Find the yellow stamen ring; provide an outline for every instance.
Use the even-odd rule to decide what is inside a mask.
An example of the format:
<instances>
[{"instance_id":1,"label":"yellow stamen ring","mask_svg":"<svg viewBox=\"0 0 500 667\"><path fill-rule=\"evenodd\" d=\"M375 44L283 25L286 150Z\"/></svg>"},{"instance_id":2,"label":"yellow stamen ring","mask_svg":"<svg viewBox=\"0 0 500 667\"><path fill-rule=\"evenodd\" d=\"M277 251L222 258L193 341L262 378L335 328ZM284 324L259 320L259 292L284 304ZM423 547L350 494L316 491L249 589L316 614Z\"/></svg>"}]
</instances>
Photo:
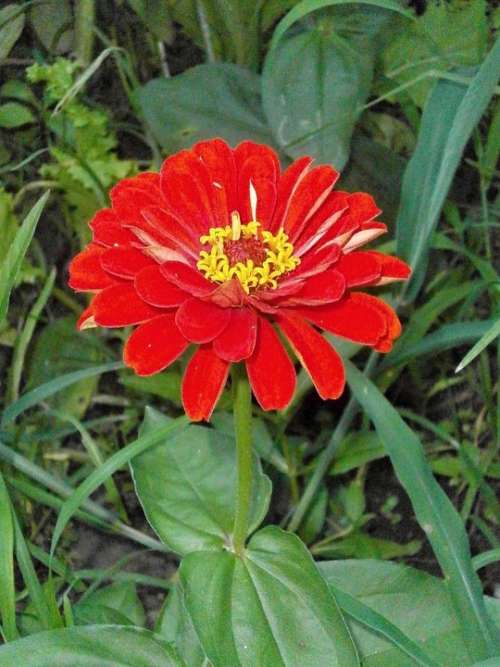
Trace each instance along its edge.
<instances>
[{"instance_id":1,"label":"yellow stamen ring","mask_svg":"<svg viewBox=\"0 0 500 667\"><path fill-rule=\"evenodd\" d=\"M223 283L237 277L247 295L253 289L260 287L275 289L278 285L278 278L296 268L300 263L300 259L293 255L294 247L288 240L288 236L282 229L275 235L268 231L262 230L259 222L254 220L242 226L237 211L231 215L231 226L210 228L208 235L202 235L199 242L203 245L212 245L209 251L201 250L197 268L210 280L217 283ZM224 244L241 240L254 239L260 241L266 258L257 266L252 258L248 258L245 262L239 261L232 266Z\"/></svg>"}]
</instances>

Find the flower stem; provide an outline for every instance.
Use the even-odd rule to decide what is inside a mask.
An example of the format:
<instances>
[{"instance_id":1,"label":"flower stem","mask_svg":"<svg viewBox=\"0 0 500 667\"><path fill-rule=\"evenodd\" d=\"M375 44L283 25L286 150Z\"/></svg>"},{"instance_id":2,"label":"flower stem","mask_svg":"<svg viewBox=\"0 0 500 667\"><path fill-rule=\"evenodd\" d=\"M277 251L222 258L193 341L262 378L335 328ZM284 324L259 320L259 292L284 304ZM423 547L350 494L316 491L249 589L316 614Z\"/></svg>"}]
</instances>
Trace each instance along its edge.
<instances>
[{"instance_id":1,"label":"flower stem","mask_svg":"<svg viewBox=\"0 0 500 667\"><path fill-rule=\"evenodd\" d=\"M238 365L233 365L234 404L233 408L237 454L237 493L235 518L233 534L233 544L234 550L238 555L242 555L248 530L250 511L252 483L252 449L251 426L252 413L251 400L251 390L244 369Z\"/></svg>"}]
</instances>

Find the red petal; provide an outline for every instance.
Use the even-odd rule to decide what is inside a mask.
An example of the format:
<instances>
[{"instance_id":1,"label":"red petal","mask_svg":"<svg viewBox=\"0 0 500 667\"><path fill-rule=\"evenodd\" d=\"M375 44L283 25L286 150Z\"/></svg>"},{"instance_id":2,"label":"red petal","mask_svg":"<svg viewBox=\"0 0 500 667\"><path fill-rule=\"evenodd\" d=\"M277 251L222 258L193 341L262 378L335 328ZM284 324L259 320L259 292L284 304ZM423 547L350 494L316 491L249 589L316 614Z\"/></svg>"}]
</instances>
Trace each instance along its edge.
<instances>
[{"instance_id":1,"label":"red petal","mask_svg":"<svg viewBox=\"0 0 500 667\"><path fill-rule=\"evenodd\" d=\"M157 307L164 308L178 306L190 296L165 279L159 266L155 264L142 270L135 278L135 288L139 296L149 304Z\"/></svg>"},{"instance_id":2,"label":"red petal","mask_svg":"<svg viewBox=\"0 0 500 667\"><path fill-rule=\"evenodd\" d=\"M376 282L380 278L382 271L381 264L373 253L366 252L353 252L342 255L335 267L339 271L345 276L347 287L365 285Z\"/></svg>"},{"instance_id":3,"label":"red petal","mask_svg":"<svg viewBox=\"0 0 500 667\"><path fill-rule=\"evenodd\" d=\"M337 301L342 297L345 291L346 283L343 275L335 269L329 269L307 279L301 291L291 297L286 303L309 305L319 305L332 302Z\"/></svg>"},{"instance_id":4,"label":"red petal","mask_svg":"<svg viewBox=\"0 0 500 667\"><path fill-rule=\"evenodd\" d=\"M170 246L183 252L187 255L198 259L200 246L199 235L191 228L187 228L180 223L179 220L171 215L166 211L158 207L144 208L142 214L149 227L142 227L146 231L153 231L162 238L167 238Z\"/></svg>"},{"instance_id":5,"label":"red petal","mask_svg":"<svg viewBox=\"0 0 500 667\"><path fill-rule=\"evenodd\" d=\"M110 209L104 209L97 212L89 224L93 232L93 241L100 244L108 247L127 246L137 241L137 237L130 231L122 227L119 223L115 212Z\"/></svg>"},{"instance_id":6,"label":"red petal","mask_svg":"<svg viewBox=\"0 0 500 667\"><path fill-rule=\"evenodd\" d=\"M376 258L381 266L381 270L382 272L380 280L378 280L377 284L385 284L397 280L405 280L409 278L411 274L411 267L402 260L396 257L388 255L375 251L368 251L364 254L368 254Z\"/></svg>"},{"instance_id":7,"label":"red petal","mask_svg":"<svg viewBox=\"0 0 500 667\"><path fill-rule=\"evenodd\" d=\"M335 170L328 166L322 166L315 168L305 175L299 184L291 199L284 221L283 227L293 243L303 230L307 221L323 203L330 192L339 175Z\"/></svg>"},{"instance_id":8,"label":"red petal","mask_svg":"<svg viewBox=\"0 0 500 667\"><path fill-rule=\"evenodd\" d=\"M145 303L137 294L131 283L122 283L105 289L97 294L92 303L95 320L98 325L106 327L119 327L142 323L160 314L161 311Z\"/></svg>"},{"instance_id":9,"label":"red petal","mask_svg":"<svg viewBox=\"0 0 500 667\"><path fill-rule=\"evenodd\" d=\"M235 308L230 310L231 314L231 318L230 322L223 332L214 341L213 348L215 353L224 360L231 362L238 362L249 357L252 354L255 347L257 332L257 317L255 312L247 308Z\"/></svg>"},{"instance_id":10,"label":"red petal","mask_svg":"<svg viewBox=\"0 0 500 667\"><path fill-rule=\"evenodd\" d=\"M380 222L373 222L368 223L350 237L344 245L344 252L350 252L370 242L387 232L387 228L385 224Z\"/></svg>"},{"instance_id":11,"label":"red petal","mask_svg":"<svg viewBox=\"0 0 500 667\"><path fill-rule=\"evenodd\" d=\"M380 352L389 352L392 348L393 341L401 334L402 329L401 324L394 310L386 303L383 300L371 295L365 294L364 296L368 303L370 303L372 307L376 308L385 319L386 325L386 331L380 338L375 347L376 350Z\"/></svg>"},{"instance_id":12,"label":"red petal","mask_svg":"<svg viewBox=\"0 0 500 667\"><path fill-rule=\"evenodd\" d=\"M259 318L259 323L256 346L253 355L246 362L247 371L252 390L260 406L265 410L282 410L290 403L294 393L296 384L296 376L294 367L283 345L271 324L265 318Z\"/></svg>"},{"instance_id":13,"label":"red petal","mask_svg":"<svg viewBox=\"0 0 500 667\"><path fill-rule=\"evenodd\" d=\"M132 279L143 269L154 264L153 260L141 251L135 248L125 247L107 248L101 258L101 265L105 270L114 275L124 278Z\"/></svg>"},{"instance_id":14,"label":"red petal","mask_svg":"<svg viewBox=\"0 0 500 667\"><path fill-rule=\"evenodd\" d=\"M74 257L69 266L69 279L68 283L71 288L77 291L94 291L103 289L119 281L115 279L104 271L101 264L101 258L106 249L98 245L91 243L80 253Z\"/></svg>"},{"instance_id":15,"label":"red petal","mask_svg":"<svg viewBox=\"0 0 500 667\"><path fill-rule=\"evenodd\" d=\"M331 345L312 327L301 318L280 310L278 323L294 350L299 360L309 374L321 398L326 399L336 399L343 393L345 382L345 376L343 364L341 358Z\"/></svg>"},{"instance_id":16,"label":"red petal","mask_svg":"<svg viewBox=\"0 0 500 667\"><path fill-rule=\"evenodd\" d=\"M238 173L238 208L243 221L249 221L255 217L261 223L264 228L269 228L276 201L276 190L280 167L278 158L275 152L269 147L251 142L246 141L239 144L234 152L234 156ZM250 186L254 188L257 198L256 217L251 209Z\"/></svg>"},{"instance_id":17,"label":"red petal","mask_svg":"<svg viewBox=\"0 0 500 667\"><path fill-rule=\"evenodd\" d=\"M154 318L136 328L127 341L124 349L123 358L126 365L132 368L139 376L148 376L162 371L177 359L185 350L189 344L179 331L175 323L175 317L173 313L169 313Z\"/></svg>"},{"instance_id":18,"label":"red petal","mask_svg":"<svg viewBox=\"0 0 500 667\"><path fill-rule=\"evenodd\" d=\"M211 294L217 287L209 281L197 270L188 265L181 262L172 262L168 261L161 265L161 271L165 278L176 286L192 295L201 297Z\"/></svg>"},{"instance_id":19,"label":"red petal","mask_svg":"<svg viewBox=\"0 0 500 667\"><path fill-rule=\"evenodd\" d=\"M293 309L298 313L321 328L334 334L356 342L371 346L375 346L387 334L387 320L382 311L371 302L375 297L359 292L349 294L339 302L322 306Z\"/></svg>"},{"instance_id":20,"label":"red petal","mask_svg":"<svg viewBox=\"0 0 500 667\"><path fill-rule=\"evenodd\" d=\"M159 174L147 172L133 178L123 179L111 189L110 196L114 211L120 224L129 226L134 225L137 220L141 218L141 209L151 206L158 205L161 200L161 194L159 188L160 179Z\"/></svg>"},{"instance_id":21,"label":"red petal","mask_svg":"<svg viewBox=\"0 0 500 667\"><path fill-rule=\"evenodd\" d=\"M184 150L164 160L161 170L161 188L169 211L185 225L192 227L201 235L215 225L212 207L212 195L213 187L208 170L202 161L193 151Z\"/></svg>"},{"instance_id":22,"label":"red petal","mask_svg":"<svg viewBox=\"0 0 500 667\"><path fill-rule=\"evenodd\" d=\"M236 210L238 205L237 192L237 177L235 160L231 148L220 138L196 143L192 149L202 160L209 172L213 187L213 205L217 226L224 226L231 224L230 217L230 212Z\"/></svg>"},{"instance_id":23,"label":"red petal","mask_svg":"<svg viewBox=\"0 0 500 667\"><path fill-rule=\"evenodd\" d=\"M77 329L80 331L91 328L94 328L96 325L93 314L92 302L82 313L79 318L77 322Z\"/></svg>"},{"instance_id":24,"label":"red petal","mask_svg":"<svg viewBox=\"0 0 500 667\"><path fill-rule=\"evenodd\" d=\"M184 375L182 386L182 399L185 411L188 416L192 421L209 420L226 383L230 365L218 357L209 346L203 346L198 348L189 362Z\"/></svg>"},{"instance_id":25,"label":"red petal","mask_svg":"<svg viewBox=\"0 0 500 667\"><path fill-rule=\"evenodd\" d=\"M277 192L277 200L272 222L269 228L274 233L278 231L283 225L283 220L288 208L290 200L298 185L307 172L312 161L312 158L305 156L296 160L283 172L279 181Z\"/></svg>"},{"instance_id":26,"label":"red petal","mask_svg":"<svg viewBox=\"0 0 500 667\"><path fill-rule=\"evenodd\" d=\"M228 324L230 319L230 309L222 308L210 302L200 300L196 298L188 298L178 309L176 315L176 323L180 330L187 339L194 343L206 343L211 341L221 334Z\"/></svg>"},{"instance_id":27,"label":"red petal","mask_svg":"<svg viewBox=\"0 0 500 667\"><path fill-rule=\"evenodd\" d=\"M323 244L328 242L334 240L336 235L331 230L338 225L338 221L342 216L347 207L347 194L336 191L332 191L325 201L311 218L307 222L299 238L294 241L295 251L294 255L302 256L317 244Z\"/></svg>"}]
</instances>

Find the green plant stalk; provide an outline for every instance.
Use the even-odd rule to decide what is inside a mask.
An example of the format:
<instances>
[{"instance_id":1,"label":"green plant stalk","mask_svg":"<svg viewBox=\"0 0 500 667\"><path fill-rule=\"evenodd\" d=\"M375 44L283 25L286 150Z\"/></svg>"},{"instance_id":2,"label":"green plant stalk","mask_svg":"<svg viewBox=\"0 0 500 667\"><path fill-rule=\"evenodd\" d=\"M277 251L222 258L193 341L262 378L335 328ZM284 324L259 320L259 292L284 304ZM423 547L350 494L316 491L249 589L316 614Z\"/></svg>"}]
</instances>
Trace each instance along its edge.
<instances>
[{"instance_id":1,"label":"green plant stalk","mask_svg":"<svg viewBox=\"0 0 500 667\"><path fill-rule=\"evenodd\" d=\"M94 41L94 32L95 4L94 0L77 0L75 10L75 48L78 59L83 66L87 67L90 63L92 56Z\"/></svg>"},{"instance_id":2,"label":"green plant stalk","mask_svg":"<svg viewBox=\"0 0 500 667\"><path fill-rule=\"evenodd\" d=\"M235 553L241 556L244 550L245 542L247 534L250 511L252 483L252 445L251 430L252 408L250 387L243 368L234 364L233 371L234 403L233 407L237 454L237 493L235 519L233 533L233 546Z\"/></svg>"}]
</instances>

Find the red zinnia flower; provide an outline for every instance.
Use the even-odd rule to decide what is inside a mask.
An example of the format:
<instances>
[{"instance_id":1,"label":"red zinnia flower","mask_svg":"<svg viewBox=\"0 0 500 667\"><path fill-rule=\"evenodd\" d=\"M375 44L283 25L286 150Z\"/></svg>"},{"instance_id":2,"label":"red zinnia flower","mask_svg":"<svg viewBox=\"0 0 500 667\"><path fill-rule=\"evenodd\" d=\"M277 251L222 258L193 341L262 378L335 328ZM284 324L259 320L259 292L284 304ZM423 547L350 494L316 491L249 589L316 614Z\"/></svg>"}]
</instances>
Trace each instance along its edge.
<instances>
[{"instance_id":1,"label":"red zinnia flower","mask_svg":"<svg viewBox=\"0 0 500 667\"><path fill-rule=\"evenodd\" d=\"M79 321L79 328L137 326L124 347L124 362L143 377L164 370L192 344L197 346L184 374L182 392L185 411L192 420L209 419L226 382L230 363L244 361L254 395L263 409L285 409L294 394L296 372L274 325L279 328L310 375L322 399L337 398L343 393L345 378L341 358L315 327L386 353L402 330L395 312L383 301L358 289L409 277L410 270L403 261L372 250L358 251L359 247L386 232L386 225L375 220L380 211L368 194L333 191L339 173L328 166L311 167L311 157L299 158L283 172L273 149L246 141L231 149L222 139L204 141L165 160L160 173L146 173L119 182L111 191L112 208L99 211L90 223L94 239L71 263L69 285L76 290L96 293Z\"/></svg>"}]
</instances>

